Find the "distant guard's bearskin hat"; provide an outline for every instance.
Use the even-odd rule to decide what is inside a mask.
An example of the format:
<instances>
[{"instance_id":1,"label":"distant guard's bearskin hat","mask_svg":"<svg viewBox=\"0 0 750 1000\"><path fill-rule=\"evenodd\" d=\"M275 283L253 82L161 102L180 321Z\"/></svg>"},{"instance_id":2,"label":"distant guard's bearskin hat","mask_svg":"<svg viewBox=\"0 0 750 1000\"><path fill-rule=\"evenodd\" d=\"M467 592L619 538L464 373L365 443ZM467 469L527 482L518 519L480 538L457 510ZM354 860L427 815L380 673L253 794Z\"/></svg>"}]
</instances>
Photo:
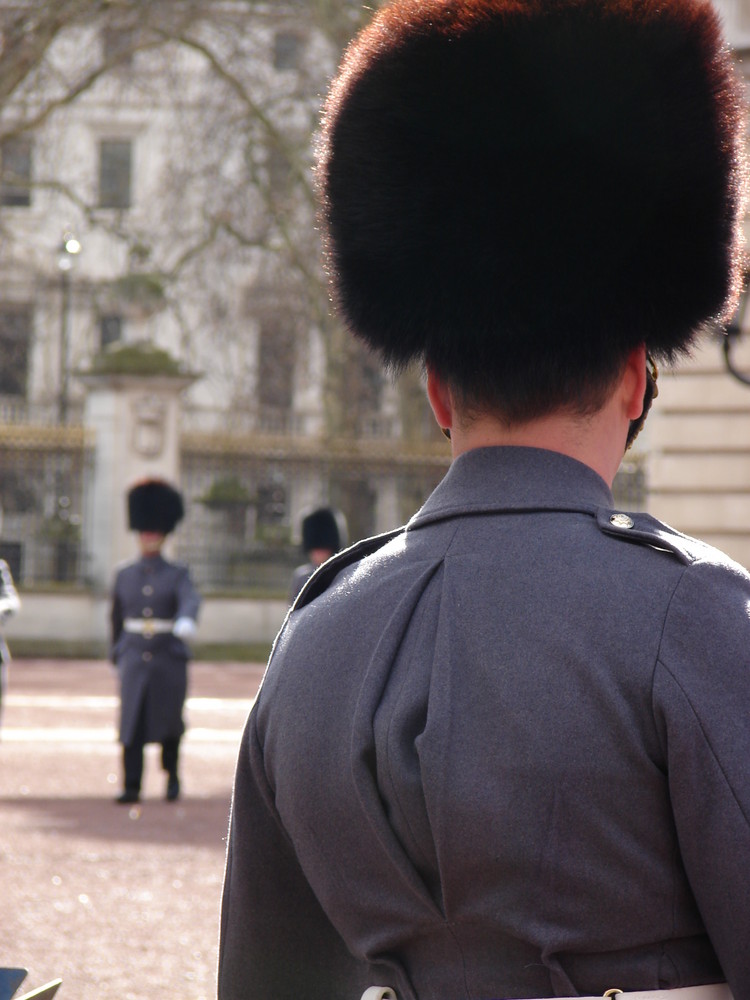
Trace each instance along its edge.
<instances>
[{"instance_id":1,"label":"distant guard's bearskin hat","mask_svg":"<svg viewBox=\"0 0 750 1000\"><path fill-rule=\"evenodd\" d=\"M397 370L415 359L425 360L469 401L507 401L511 418L561 404L561 386L575 391L612 379L630 350L644 341L654 356L669 361L686 351L705 322L730 313L739 280L744 186L742 90L716 14L708 0L392 0L349 47L325 107L318 170L327 243L327 261L338 303L350 328ZM520 398L527 374L535 380L534 398Z\"/></svg>"},{"instance_id":2,"label":"distant guard's bearskin hat","mask_svg":"<svg viewBox=\"0 0 750 1000\"><path fill-rule=\"evenodd\" d=\"M308 552L314 549L327 549L335 553L340 550L345 543L346 532L343 517L339 512L327 507L323 507L312 511L302 521L302 546L304 551Z\"/></svg>"},{"instance_id":3,"label":"distant guard's bearskin hat","mask_svg":"<svg viewBox=\"0 0 750 1000\"><path fill-rule=\"evenodd\" d=\"M164 480L148 479L135 484L128 493L128 512L130 529L141 532L157 532L163 534L170 534L184 515L184 507L181 493Z\"/></svg>"}]
</instances>

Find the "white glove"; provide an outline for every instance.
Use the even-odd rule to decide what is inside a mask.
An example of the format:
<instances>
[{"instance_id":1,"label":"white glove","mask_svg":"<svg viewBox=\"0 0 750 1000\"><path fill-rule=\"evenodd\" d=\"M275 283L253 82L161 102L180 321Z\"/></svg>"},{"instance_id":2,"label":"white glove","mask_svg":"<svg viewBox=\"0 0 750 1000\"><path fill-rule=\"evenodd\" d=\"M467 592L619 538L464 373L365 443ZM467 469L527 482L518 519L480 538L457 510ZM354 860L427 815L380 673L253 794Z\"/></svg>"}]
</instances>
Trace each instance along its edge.
<instances>
[{"instance_id":1,"label":"white glove","mask_svg":"<svg viewBox=\"0 0 750 1000\"><path fill-rule=\"evenodd\" d=\"M197 629L196 622L187 616L183 616L178 618L175 622L172 630L174 635L178 638L185 640L193 639L196 634Z\"/></svg>"},{"instance_id":2,"label":"white glove","mask_svg":"<svg viewBox=\"0 0 750 1000\"><path fill-rule=\"evenodd\" d=\"M21 605L20 600L17 595L13 594L0 599L0 617L3 622L16 614L20 609Z\"/></svg>"}]
</instances>

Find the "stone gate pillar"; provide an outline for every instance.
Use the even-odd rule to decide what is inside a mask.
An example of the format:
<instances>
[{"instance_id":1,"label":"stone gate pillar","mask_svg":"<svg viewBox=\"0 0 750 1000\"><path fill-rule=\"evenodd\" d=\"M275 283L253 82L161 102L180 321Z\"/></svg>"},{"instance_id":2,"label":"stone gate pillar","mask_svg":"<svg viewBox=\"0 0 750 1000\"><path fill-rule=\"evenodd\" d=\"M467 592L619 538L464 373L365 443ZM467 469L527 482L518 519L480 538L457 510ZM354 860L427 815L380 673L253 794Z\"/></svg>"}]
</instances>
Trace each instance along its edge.
<instances>
[{"instance_id":1,"label":"stone gate pillar","mask_svg":"<svg viewBox=\"0 0 750 1000\"><path fill-rule=\"evenodd\" d=\"M181 393L196 380L194 375L98 373L90 372L77 375L86 386L84 417L85 427L94 440L92 461L86 477L83 518L83 541L89 561L91 581L97 591L102 592L110 587L116 564L137 554L133 538L127 527L126 491L136 481L145 477L158 477L167 479L180 488L180 461L179 434Z\"/></svg>"}]
</instances>

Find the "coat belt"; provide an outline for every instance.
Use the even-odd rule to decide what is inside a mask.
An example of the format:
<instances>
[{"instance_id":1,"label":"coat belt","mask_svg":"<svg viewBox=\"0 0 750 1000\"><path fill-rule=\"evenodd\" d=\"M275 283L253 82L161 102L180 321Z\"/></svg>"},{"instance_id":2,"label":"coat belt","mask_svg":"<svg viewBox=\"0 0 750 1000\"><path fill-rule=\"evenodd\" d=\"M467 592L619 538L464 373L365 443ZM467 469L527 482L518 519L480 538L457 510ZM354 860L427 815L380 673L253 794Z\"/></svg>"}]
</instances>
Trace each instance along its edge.
<instances>
[{"instance_id":1,"label":"coat belt","mask_svg":"<svg viewBox=\"0 0 750 1000\"><path fill-rule=\"evenodd\" d=\"M612 1000L733 1000L733 996L727 983L660 990L642 991L634 991L608 990L603 996ZM602 998L584 997L577 1000L602 1000ZM561 1000L573 1000L573 998L561 998Z\"/></svg>"},{"instance_id":2,"label":"coat belt","mask_svg":"<svg viewBox=\"0 0 750 1000\"><path fill-rule=\"evenodd\" d=\"M670 1000L734 1000L727 983L710 985L697 986L667 990L661 990L626 992L616 989L608 990L603 996L612 1000ZM398 1000L395 991L387 987L371 987L362 994L361 1000ZM602 997L581 997L577 1000L602 1000ZM559 998L559 1000L576 1000L575 998Z\"/></svg>"},{"instance_id":3,"label":"coat belt","mask_svg":"<svg viewBox=\"0 0 750 1000\"><path fill-rule=\"evenodd\" d=\"M170 633L173 628L174 622L171 620L152 618L125 618L123 622L123 630L129 633L140 634L147 638L159 633Z\"/></svg>"}]
</instances>

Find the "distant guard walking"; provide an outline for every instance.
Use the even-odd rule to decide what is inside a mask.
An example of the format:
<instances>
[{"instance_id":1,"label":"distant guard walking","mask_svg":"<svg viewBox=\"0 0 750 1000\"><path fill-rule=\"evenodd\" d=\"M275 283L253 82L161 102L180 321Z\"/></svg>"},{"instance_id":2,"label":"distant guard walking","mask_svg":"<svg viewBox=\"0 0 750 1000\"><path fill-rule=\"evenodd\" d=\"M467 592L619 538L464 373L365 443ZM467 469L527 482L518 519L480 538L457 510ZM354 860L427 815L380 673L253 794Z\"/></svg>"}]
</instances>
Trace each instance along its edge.
<instances>
[{"instance_id":1,"label":"distant guard walking","mask_svg":"<svg viewBox=\"0 0 750 1000\"><path fill-rule=\"evenodd\" d=\"M184 515L182 495L165 481L151 479L136 484L128 494L129 527L139 534L140 558L120 568L114 583L112 606L112 660L118 668L121 690L120 742L123 746L124 789L116 802L133 803L140 799L144 744L156 742L162 745L162 766L168 776L166 799L176 801L180 793L178 770L179 747L184 728L182 713L187 690L189 648L186 643L195 635L200 598L191 581L188 567L167 561L160 553L166 538Z\"/></svg>"}]
</instances>

